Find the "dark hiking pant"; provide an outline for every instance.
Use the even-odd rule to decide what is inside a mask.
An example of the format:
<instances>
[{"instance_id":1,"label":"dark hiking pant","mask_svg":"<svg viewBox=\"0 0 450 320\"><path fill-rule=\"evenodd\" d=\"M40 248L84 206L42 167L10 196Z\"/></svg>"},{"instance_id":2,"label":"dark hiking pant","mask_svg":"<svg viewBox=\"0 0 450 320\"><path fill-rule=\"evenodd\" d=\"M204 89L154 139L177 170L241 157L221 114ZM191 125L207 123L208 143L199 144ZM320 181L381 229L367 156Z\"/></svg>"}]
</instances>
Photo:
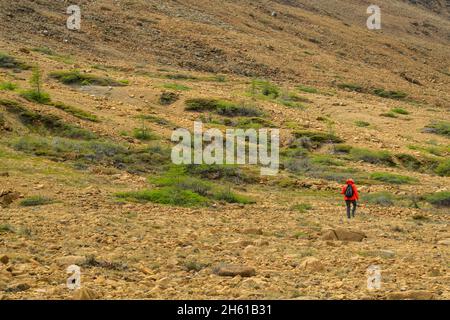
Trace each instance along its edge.
<instances>
[{"instance_id":1,"label":"dark hiking pant","mask_svg":"<svg viewBox=\"0 0 450 320\"><path fill-rule=\"evenodd\" d=\"M357 203L355 200L345 200L346 204L347 212L347 216L350 220L351 216L354 217L355 217L355 214ZM352 211L350 214L350 208L352 204Z\"/></svg>"}]
</instances>

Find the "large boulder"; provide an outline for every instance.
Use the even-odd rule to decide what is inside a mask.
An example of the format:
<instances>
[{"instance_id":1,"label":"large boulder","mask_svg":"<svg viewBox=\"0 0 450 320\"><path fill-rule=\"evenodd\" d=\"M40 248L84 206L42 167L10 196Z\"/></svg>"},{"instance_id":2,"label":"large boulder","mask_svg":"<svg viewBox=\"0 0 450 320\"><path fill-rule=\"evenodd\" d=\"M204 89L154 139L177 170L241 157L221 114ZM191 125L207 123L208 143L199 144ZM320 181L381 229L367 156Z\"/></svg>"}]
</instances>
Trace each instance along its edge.
<instances>
[{"instance_id":1,"label":"large boulder","mask_svg":"<svg viewBox=\"0 0 450 320\"><path fill-rule=\"evenodd\" d=\"M324 240L331 240L350 241L354 241L359 242L363 240L363 239L367 237L364 232L350 230L341 228L335 228L337 229L332 229L328 230L322 235L321 239Z\"/></svg>"}]
</instances>

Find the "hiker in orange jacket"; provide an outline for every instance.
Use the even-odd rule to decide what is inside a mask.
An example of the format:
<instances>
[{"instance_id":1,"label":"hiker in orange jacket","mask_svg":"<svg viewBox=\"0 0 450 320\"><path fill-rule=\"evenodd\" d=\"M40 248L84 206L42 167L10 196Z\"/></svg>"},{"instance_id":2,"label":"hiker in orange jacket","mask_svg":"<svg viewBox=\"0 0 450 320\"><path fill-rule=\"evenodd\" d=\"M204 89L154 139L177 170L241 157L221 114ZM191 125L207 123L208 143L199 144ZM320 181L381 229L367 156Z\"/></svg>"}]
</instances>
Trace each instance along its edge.
<instances>
[{"instance_id":1,"label":"hiker in orange jacket","mask_svg":"<svg viewBox=\"0 0 450 320\"><path fill-rule=\"evenodd\" d=\"M357 200L359 200L359 197L357 189L353 179L348 179L345 186L343 186L341 193L342 194L344 195L344 199L346 203L347 211L347 216L349 220L351 217L355 217L355 213L357 204ZM352 214L350 215L350 207L352 204Z\"/></svg>"}]
</instances>

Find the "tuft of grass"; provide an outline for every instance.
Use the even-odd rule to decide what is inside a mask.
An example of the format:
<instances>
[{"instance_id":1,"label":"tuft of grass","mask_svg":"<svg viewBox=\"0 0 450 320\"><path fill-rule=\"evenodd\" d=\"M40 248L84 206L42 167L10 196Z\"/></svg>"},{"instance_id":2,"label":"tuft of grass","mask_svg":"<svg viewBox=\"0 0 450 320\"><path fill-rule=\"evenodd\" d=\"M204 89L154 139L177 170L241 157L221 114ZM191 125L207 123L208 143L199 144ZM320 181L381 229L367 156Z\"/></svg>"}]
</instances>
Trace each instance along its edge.
<instances>
[{"instance_id":1,"label":"tuft of grass","mask_svg":"<svg viewBox=\"0 0 450 320\"><path fill-rule=\"evenodd\" d=\"M300 85L295 88L299 90L299 91L308 93L317 94L319 93L319 90L315 88L307 86L301 85Z\"/></svg>"},{"instance_id":2,"label":"tuft of grass","mask_svg":"<svg viewBox=\"0 0 450 320\"><path fill-rule=\"evenodd\" d=\"M277 85L273 84L270 82L265 80L253 79L251 84L250 93L253 96L258 96L263 98L276 99L281 95L281 91L279 87Z\"/></svg>"},{"instance_id":3,"label":"tuft of grass","mask_svg":"<svg viewBox=\"0 0 450 320\"><path fill-rule=\"evenodd\" d=\"M406 110L402 108L396 107L398 108L395 108L391 109L391 113L392 112L399 114L406 115L410 114L409 111Z\"/></svg>"},{"instance_id":4,"label":"tuft of grass","mask_svg":"<svg viewBox=\"0 0 450 320\"><path fill-rule=\"evenodd\" d=\"M341 144L338 144L334 145L334 152L340 154L349 154L353 147L349 145Z\"/></svg>"},{"instance_id":5,"label":"tuft of grass","mask_svg":"<svg viewBox=\"0 0 450 320\"><path fill-rule=\"evenodd\" d=\"M439 176L448 177L450 176L450 159L447 159L443 161L435 168L435 173L439 175Z\"/></svg>"},{"instance_id":6,"label":"tuft of grass","mask_svg":"<svg viewBox=\"0 0 450 320\"><path fill-rule=\"evenodd\" d=\"M395 174L379 172L375 172L370 175L370 178L375 180L392 184L409 184L415 182L417 182L417 179L406 176Z\"/></svg>"},{"instance_id":7,"label":"tuft of grass","mask_svg":"<svg viewBox=\"0 0 450 320\"><path fill-rule=\"evenodd\" d=\"M342 166L344 163L341 161L332 157L331 155L321 154L319 155L313 155L312 158L312 163L315 164L326 166Z\"/></svg>"},{"instance_id":8,"label":"tuft of grass","mask_svg":"<svg viewBox=\"0 0 450 320\"><path fill-rule=\"evenodd\" d=\"M27 206L25 207L34 206L46 205L49 204L54 203L54 200L50 198L42 196L33 196L31 197L26 198L22 200L21 200L19 204L22 206Z\"/></svg>"},{"instance_id":9,"label":"tuft of grass","mask_svg":"<svg viewBox=\"0 0 450 320\"><path fill-rule=\"evenodd\" d=\"M422 162L420 161L415 157L409 154L401 153L403 154L397 154L395 157L398 159L402 166L403 166L408 169L413 170L417 170L421 168L422 166Z\"/></svg>"},{"instance_id":10,"label":"tuft of grass","mask_svg":"<svg viewBox=\"0 0 450 320\"><path fill-rule=\"evenodd\" d=\"M169 84L164 84L163 87L167 89L170 89L178 91L187 91L191 90L191 88L187 86L175 83L167 83Z\"/></svg>"},{"instance_id":11,"label":"tuft of grass","mask_svg":"<svg viewBox=\"0 0 450 320\"><path fill-rule=\"evenodd\" d=\"M27 70L31 68L30 66L5 53L0 52L0 68L4 68L20 70Z\"/></svg>"},{"instance_id":12,"label":"tuft of grass","mask_svg":"<svg viewBox=\"0 0 450 320\"><path fill-rule=\"evenodd\" d=\"M392 99L401 100L407 97L407 94L403 92L399 91L396 91L386 90L382 88L375 88L377 89L373 89L372 92L373 94L383 98L387 98Z\"/></svg>"},{"instance_id":13,"label":"tuft of grass","mask_svg":"<svg viewBox=\"0 0 450 320\"><path fill-rule=\"evenodd\" d=\"M242 169L237 166L231 165L212 165L202 164L198 165L193 164L187 165L185 169L187 173L192 175L197 176L203 179L212 180L221 180L221 179L238 184L241 183L253 183L257 180L255 177L245 174Z\"/></svg>"},{"instance_id":14,"label":"tuft of grass","mask_svg":"<svg viewBox=\"0 0 450 320\"><path fill-rule=\"evenodd\" d=\"M0 227L0 234L4 233L8 233L9 232L14 233L15 231L14 227L9 224L1 224Z\"/></svg>"},{"instance_id":15,"label":"tuft of grass","mask_svg":"<svg viewBox=\"0 0 450 320\"><path fill-rule=\"evenodd\" d=\"M361 85L350 83L340 83L342 84L338 84L337 87L344 90L349 91L357 92L361 93L365 91L365 90Z\"/></svg>"},{"instance_id":16,"label":"tuft of grass","mask_svg":"<svg viewBox=\"0 0 450 320\"><path fill-rule=\"evenodd\" d=\"M35 102L41 104L49 104L51 101L49 94L44 92L39 92L35 90L31 89L33 90L28 90L20 92L20 96L31 102Z\"/></svg>"},{"instance_id":17,"label":"tuft of grass","mask_svg":"<svg viewBox=\"0 0 450 320\"><path fill-rule=\"evenodd\" d=\"M181 74L178 73L174 74L169 74L165 75L166 78L174 80L197 80L198 78L194 76L186 74Z\"/></svg>"},{"instance_id":18,"label":"tuft of grass","mask_svg":"<svg viewBox=\"0 0 450 320\"><path fill-rule=\"evenodd\" d=\"M331 133L326 133L315 131L302 130L298 130L293 132L294 137L298 140L294 144L299 144L303 147L307 148L311 147L312 148L316 148L326 143L340 143L344 141L341 138Z\"/></svg>"},{"instance_id":19,"label":"tuft of grass","mask_svg":"<svg viewBox=\"0 0 450 320\"><path fill-rule=\"evenodd\" d=\"M144 127L139 128L135 128L133 131L133 136L137 139L144 141L157 140L159 139L159 137L148 129L149 128L142 126Z\"/></svg>"},{"instance_id":20,"label":"tuft of grass","mask_svg":"<svg viewBox=\"0 0 450 320\"><path fill-rule=\"evenodd\" d=\"M359 127L369 127L370 125L370 123L365 121L359 120L357 121L355 121L355 125Z\"/></svg>"},{"instance_id":21,"label":"tuft of grass","mask_svg":"<svg viewBox=\"0 0 450 320\"><path fill-rule=\"evenodd\" d=\"M210 202L207 198L189 190L184 190L175 188L167 187L157 189L132 192L125 192L117 193L116 196L120 199L131 201L146 202L150 202L169 205L186 207L190 207L205 206Z\"/></svg>"},{"instance_id":22,"label":"tuft of grass","mask_svg":"<svg viewBox=\"0 0 450 320\"><path fill-rule=\"evenodd\" d=\"M391 193L387 192L376 192L378 193L374 193L364 194L362 197L363 201L365 201L370 204L372 204L389 207L387 206L393 206L395 201L395 198Z\"/></svg>"},{"instance_id":23,"label":"tuft of grass","mask_svg":"<svg viewBox=\"0 0 450 320\"><path fill-rule=\"evenodd\" d=\"M252 106L243 105L239 105L229 101L224 100L210 99L199 98L195 99L190 99L186 101L186 111L205 112L214 112L220 115L231 117L241 116L254 117L258 117L263 115L262 111Z\"/></svg>"},{"instance_id":24,"label":"tuft of grass","mask_svg":"<svg viewBox=\"0 0 450 320\"><path fill-rule=\"evenodd\" d=\"M17 84L10 82L6 81L4 82L0 82L0 90L5 91L13 91L17 89L18 88Z\"/></svg>"},{"instance_id":25,"label":"tuft of grass","mask_svg":"<svg viewBox=\"0 0 450 320\"><path fill-rule=\"evenodd\" d=\"M63 71L59 71L51 72L50 77L59 81L64 84L69 85L87 85L110 86L124 86L127 84L122 81L117 81L107 77L103 77L91 74L83 73L81 71L74 69L76 70Z\"/></svg>"},{"instance_id":26,"label":"tuft of grass","mask_svg":"<svg viewBox=\"0 0 450 320\"><path fill-rule=\"evenodd\" d=\"M159 99L159 103L162 105L170 105L177 101L179 99L179 95L177 93L171 92L162 92Z\"/></svg>"},{"instance_id":27,"label":"tuft of grass","mask_svg":"<svg viewBox=\"0 0 450 320\"><path fill-rule=\"evenodd\" d=\"M425 197L426 201L433 205L437 207L450 207L450 191L440 191L442 192L437 192L429 195Z\"/></svg>"},{"instance_id":28,"label":"tuft of grass","mask_svg":"<svg viewBox=\"0 0 450 320\"><path fill-rule=\"evenodd\" d=\"M445 136L450 137L450 122L446 121L434 121L424 128L424 132L437 134Z\"/></svg>"},{"instance_id":29,"label":"tuft of grass","mask_svg":"<svg viewBox=\"0 0 450 320\"><path fill-rule=\"evenodd\" d=\"M87 120L93 122L99 122L97 116L80 109L69 105L67 105L61 102L54 102L49 104L55 107L78 118L83 120Z\"/></svg>"},{"instance_id":30,"label":"tuft of grass","mask_svg":"<svg viewBox=\"0 0 450 320\"><path fill-rule=\"evenodd\" d=\"M390 166L395 166L395 164L392 156L389 152L385 151L380 151L372 150L361 148L352 148L350 151L350 155L353 159L358 161L362 161L374 164L382 164Z\"/></svg>"}]
</instances>

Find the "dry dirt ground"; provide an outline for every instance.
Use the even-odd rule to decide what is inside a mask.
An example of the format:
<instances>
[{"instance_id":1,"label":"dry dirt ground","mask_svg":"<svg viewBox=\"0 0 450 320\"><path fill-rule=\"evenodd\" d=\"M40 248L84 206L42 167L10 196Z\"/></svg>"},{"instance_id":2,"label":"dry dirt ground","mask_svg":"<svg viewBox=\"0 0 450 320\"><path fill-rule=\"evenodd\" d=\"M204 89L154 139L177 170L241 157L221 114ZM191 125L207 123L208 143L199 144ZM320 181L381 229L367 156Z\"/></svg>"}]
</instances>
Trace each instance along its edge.
<instances>
[{"instance_id":1,"label":"dry dirt ground","mask_svg":"<svg viewBox=\"0 0 450 320\"><path fill-rule=\"evenodd\" d=\"M423 131L433 120L450 121L450 23L444 1L433 2L431 9L403 1L379 1L384 9L383 30L371 32L365 28L366 2L347 0L331 6L325 1L237 1L172 1L79 1L83 14L81 32L65 30L65 3L50 1L0 2L0 51L32 65L39 64L43 75L43 88L54 101L60 101L98 116L99 122L85 121L54 107L25 100L19 91L30 87L31 70L0 69L0 82L15 82L17 90L0 90L0 99L16 101L31 111L59 116L64 122L79 126L115 143L139 147L155 144L137 139L129 133L143 124L138 115L149 115L164 122L145 121L145 125L161 139L156 142L169 147L172 129L180 127L191 129L199 114L184 110L187 98L216 98L257 105L281 132L281 147L289 147L294 130L333 131L349 146L449 161L449 137ZM399 197L418 197L436 192L450 191L450 178L431 172L341 158L342 176L351 175L347 169L366 174L379 172L403 175L414 179L410 184L358 183L362 199L356 218L347 222L340 189L344 180L281 171L276 177L259 177L252 183L235 184L216 180L255 200L253 204L235 204L216 201L211 206L190 208L117 200L117 192L155 188L146 178L161 174L159 167L142 174L99 163L80 168L71 161L22 152L13 147L19 137L44 135L21 124L16 117L0 106L8 130L0 128L0 191L17 192L18 198L0 208L0 299L65 299L80 298L132 299L450 299L449 249L450 235L448 207L435 207L420 199L418 207L406 200L385 207L363 200L366 195L384 191ZM276 100L251 97L248 91L254 78L269 79L283 90L297 93L305 102L302 108L290 108ZM68 86L48 77L52 71L78 69L83 73L127 81L127 86ZM407 99L388 99L368 93L339 89L341 83L358 84L365 88L382 88L409 93ZM67 265L81 265L81 284L87 291L81 294L67 288ZM252 276L224 276L216 271L223 263L253 269ZM326 238L329 230L350 230L365 235L361 242ZM381 269L381 289L367 290L368 268L374 264ZM24 207L20 201L33 196L51 197L53 203ZM158 102L163 91L176 92L180 98L169 106ZM397 107L409 112L391 117L379 116ZM329 155L328 145L313 151L314 155ZM317 88L315 92L301 92L295 87L301 85ZM168 75L189 75L191 79L168 79ZM310 209L297 210L295 204L310 204ZM356 121L368 122L367 126L355 126ZM439 155L426 153L432 147ZM177 89L166 88L176 83ZM51 55L42 48L51 48Z\"/></svg>"}]
</instances>

